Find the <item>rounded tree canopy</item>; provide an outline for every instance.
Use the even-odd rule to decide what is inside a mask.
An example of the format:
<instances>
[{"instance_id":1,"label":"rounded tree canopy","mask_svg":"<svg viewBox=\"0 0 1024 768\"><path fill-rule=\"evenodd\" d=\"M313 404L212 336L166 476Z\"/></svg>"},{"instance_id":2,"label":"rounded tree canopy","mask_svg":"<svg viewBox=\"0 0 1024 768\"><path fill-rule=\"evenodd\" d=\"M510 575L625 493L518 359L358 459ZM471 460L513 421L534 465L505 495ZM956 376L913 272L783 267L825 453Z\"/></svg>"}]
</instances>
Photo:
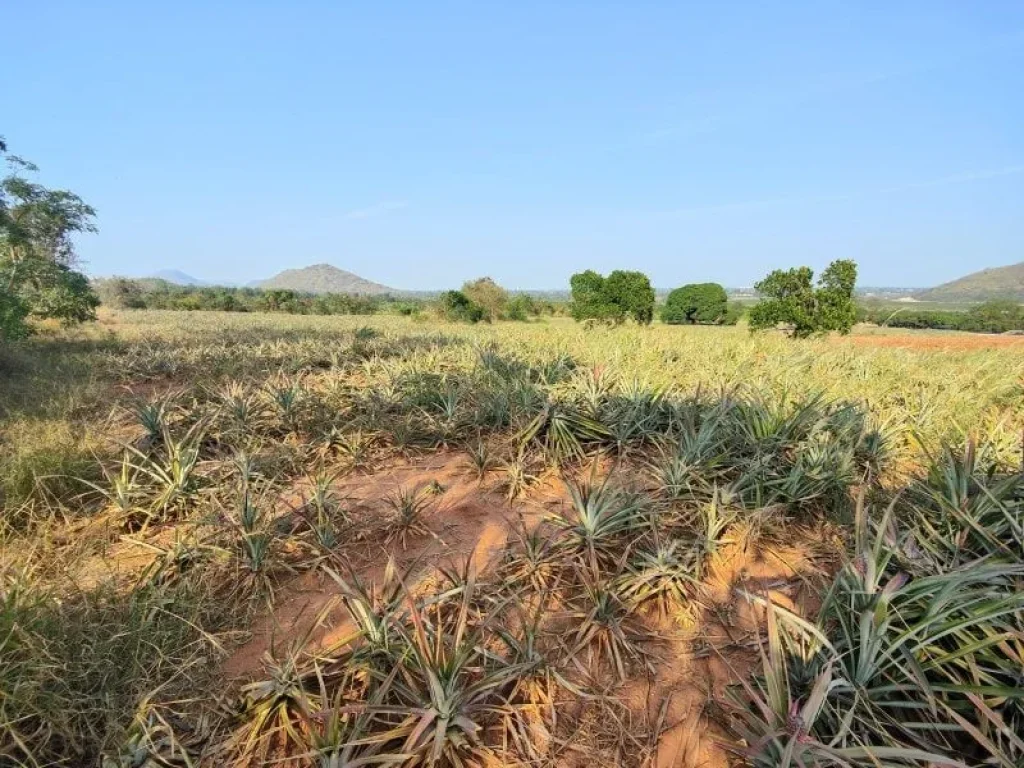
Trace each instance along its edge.
<instances>
[{"instance_id":1,"label":"rounded tree canopy","mask_svg":"<svg viewBox=\"0 0 1024 768\"><path fill-rule=\"evenodd\" d=\"M689 284L673 290L668 296L661 313L662 321L669 324L713 324L722 322L726 318L728 301L725 289L718 283L702 283L700 284Z\"/></svg>"}]
</instances>

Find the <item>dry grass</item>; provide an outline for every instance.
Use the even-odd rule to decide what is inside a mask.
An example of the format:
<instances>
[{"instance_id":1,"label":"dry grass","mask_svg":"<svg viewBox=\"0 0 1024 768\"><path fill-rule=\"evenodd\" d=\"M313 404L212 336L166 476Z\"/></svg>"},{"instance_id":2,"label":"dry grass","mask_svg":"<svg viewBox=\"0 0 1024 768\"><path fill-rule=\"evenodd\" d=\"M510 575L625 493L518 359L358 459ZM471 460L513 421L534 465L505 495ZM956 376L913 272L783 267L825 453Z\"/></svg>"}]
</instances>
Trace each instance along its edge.
<instances>
[{"instance_id":1,"label":"dry grass","mask_svg":"<svg viewBox=\"0 0 1024 768\"><path fill-rule=\"evenodd\" d=\"M0 551L0 756L26 765L139 765L149 758L183 764L416 765L556 764L697 765L725 758L693 735L711 715L733 705L738 751L757 765L870 764L882 754L894 765L914 764L910 748L936 762L1015 764L1024 750L1013 732L1024 720L1011 687L1024 614L1019 598L1022 510L1019 469L1024 349L1010 344L981 349L953 341L909 346L878 330L844 340L796 342L733 328L583 328L566 322L463 327L404 319L108 311L94 327L34 339L0 353L4 524ZM793 539L829 541L855 555L825 599L821 623L789 601L787 589L828 579L813 562L799 572L763 563ZM871 615L878 646L919 659L923 699L907 694L906 668L882 665L860 684L879 694L850 702L836 675L862 647L843 621ZM267 662L266 676L225 698L220 664L259 623L290 615L298 628ZM343 609L326 599L313 617L296 617L296 584L317 588L342 581ZM954 646L943 645L926 606L938 593L959 622ZM938 643L909 645L899 635L912 621ZM913 730L886 723L901 706L921 719ZM961 573L981 561L990 567L984 587ZM435 569L456 551L473 566ZM389 555L403 560L404 579L383 569ZM752 680L765 627L764 674ZM405 468L440 458L442 462L406 478ZM867 498L854 536L856 493ZM724 688L743 679L748 685L727 701ZM899 602L899 614L881 621L888 600ZM869 610L850 595L874 594ZM999 607L979 615L972 600ZM765 613L764 600L791 610ZM655 693L636 699L641 680ZM928 592L929 579L951 591Z\"/></svg>"}]
</instances>

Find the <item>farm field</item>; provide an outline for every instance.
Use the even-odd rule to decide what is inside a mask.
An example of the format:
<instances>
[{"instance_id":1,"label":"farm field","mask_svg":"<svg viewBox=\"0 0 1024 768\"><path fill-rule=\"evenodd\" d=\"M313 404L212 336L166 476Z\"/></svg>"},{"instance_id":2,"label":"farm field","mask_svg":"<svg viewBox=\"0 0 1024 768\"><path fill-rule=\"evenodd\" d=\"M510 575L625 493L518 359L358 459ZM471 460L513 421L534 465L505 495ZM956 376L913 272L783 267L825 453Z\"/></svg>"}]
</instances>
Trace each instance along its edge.
<instances>
[{"instance_id":1,"label":"farm field","mask_svg":"<svg viewBox=\"0 0 1024 768\"><path fill-rule=\"evenodd\" d=\"M1024 480L1020 474L1024 423L1024 338L857 327L850 336L801 341L733 326L588 327L566 319L470 325L396 317L103 310L97 322L12 344L0 357L0 765L554 766L1021 765L1024 758Z\"/></svg>"}]
</instances>

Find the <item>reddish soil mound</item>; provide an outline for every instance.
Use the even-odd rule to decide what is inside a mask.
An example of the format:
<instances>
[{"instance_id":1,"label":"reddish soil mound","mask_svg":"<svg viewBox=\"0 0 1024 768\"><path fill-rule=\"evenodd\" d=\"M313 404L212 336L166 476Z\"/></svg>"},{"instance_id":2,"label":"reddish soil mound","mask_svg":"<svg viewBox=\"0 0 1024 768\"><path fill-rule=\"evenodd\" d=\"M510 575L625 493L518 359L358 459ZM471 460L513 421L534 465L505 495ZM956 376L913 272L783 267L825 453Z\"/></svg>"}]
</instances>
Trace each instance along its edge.
<instances>
[{"instance_id":1,"label":"reddish soil mound","mask_svg":"<svg viewBox=\"0 0 1024 768\"><path fill-rule=\"evenodd\" d=\"M707 703L722 699L728 687L756 671L764 612L741 593L757 593L804 615L815 607L815 593L807 578L819 575L814 553L822 551L821 539L790 525L790 544L783 547L764 543L750 527L738 524L711 560L707 575L688 616L647 620L653 635L650 670L631 679L613 694L623 703L618 723L608 723L607 708L592 712L592 729L614 729L620 739L635 739L621 749L646 754L650 766L729 766L728 754L720 744L721 731L709 716ZM481 573L507 545L512 523L532 526L567 500L557 480L533 489L528 498L510 505L502 496L471 479L457 454L441 453L421 461L394 465L370 475L348 477L338 483L338 491L353 511L387 514L383 500L398 488L442 488L427 518L431 533L393 542L371 536L344 544L338 554L363 582L381 582L389 555L402 568L412 567L416 582L427 578L436 566L472 558ZM223 667L225 677L237 683L258 673L264 653L310 637L313 645L327 645L353 630L336 603L339 591L333 580L311 572L276 591L273 612L257 620L251 639L228 658ZM555 734L559 753L553 765L594 765L593 734L580 736L592 705L580 702L574 714L575 731ZM646 745L630 733L650 733ZM328 619L320 627L313 626L326 610Z\"/></svg>"},{"instance_id":2,"label":"reddish soil mound","mask_svg":"<svg viewBox=\"0 0 1024 768\"><path fill-rule=\"evenodd\" d=\"M424 577L439 565L459 564L472 557L475 567L484 572L490 559L504 550L513 523L520 521L529 526L539 521L547 508L564 503L555 484L540 485L527 500L511 505L502 495L487 489L471 477L460 454L441 453L414 463L395 463L369 475L353 475L340 479L335 490L349 511L364 516L388 516L386 499L398 491L435 488L439 491L425 518L431 533L388 543L382 536L372 536L345 544L335 555L365 583L381 583L389 557L393 559L401 573L412 568L416 579ZM313 624L341 593L336 583L321 572L309 572L281 588L275 596L273 613L257 619L251 640L229 657L223 668L228 679L243 677L260 668L262 656L273 647L285 648L308 635ZM331 610L323 627L313 631L314 642L326 645L351 631L342 609Z\"/></svg>"}]
</instances>

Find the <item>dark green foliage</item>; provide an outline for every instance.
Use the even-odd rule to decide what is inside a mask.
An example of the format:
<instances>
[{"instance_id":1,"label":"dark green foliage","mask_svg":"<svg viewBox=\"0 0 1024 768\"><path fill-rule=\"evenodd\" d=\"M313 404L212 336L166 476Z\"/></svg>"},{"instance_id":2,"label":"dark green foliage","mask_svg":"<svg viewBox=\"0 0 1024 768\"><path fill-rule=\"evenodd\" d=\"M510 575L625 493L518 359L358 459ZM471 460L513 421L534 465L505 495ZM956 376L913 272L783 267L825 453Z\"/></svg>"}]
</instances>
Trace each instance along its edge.
<instances>
[{"instance_id":1,"label":"dark green foliage","mask_svg":"<svg viewBox=\"0 0 1024 768\"><path fill-rule=\"evenodd\" d=\"M30 181L19 174L24 171L33 172L36 167L13 156L6 156L7 164L13 169L0 183L0 339L21 338L30 332L25 320L32 316L56 319L68 325L93 318L98 301L85 277L72 269L77 260L72 237L77 232L94 232L95 210L76 195L65 190L53 190Z\"/></svg>"},{"instance_id":2,"label":"dark green foliage","mask_svg":"<svg viewBox=\"0 0 1024 768\"><path fill-rule=\"evenodd\" d=\"M608 294L604 277L598 273L590 270L572 275L570 282L572 297L570 309L572 317L576 320L596 319L600 320L621 321L622 314L618 307L612 301Z\"/></svg>"},{"instance_id":3,"label":"dark green foliage","mask_svg":"<svg viewBox=\"0 0 1024 768\"><path fill-rule=\"evenodd\" d=\"M48 264L36 274L36 279L28 286L25 292L33 314L42 318L50 318L60 320L66 326L94 319L96 307L100 305L100 300L91 288L85 275L60 264Z\"/></svg>"},{"instance_id":4,"label":"dark green foliage","mask_svg":"<svg viewBox=\"0 0 1024 768\"><path fill-rule=\"evenodd\" d=\"M849 260L838 260L831 263L820 277L816 289L812 284L813 272L808 266L784 270L775 270L754 287L763 299L750 310L750 330L761 330L783 324L791 326L793 336L800 339L834 330L844 334L849 332L857 318L853 295L857 272L856 264Z\"/></svg>"},{"instance_id":5,"label":"dark green foliage","mask_svg":"<svg viewBox=\"0 0 1024 768\"><path fill-rule=\"evenodd\" d=\"M441 314L448 320L475 323L485 318L484 310L472 302L462 291L451 290L442 294L438 301Z\"/></svg>"},{"instance_id":6,"label":"dark green foliage","mask_svg":"<svg viewBox=\"0 0 1024 768\"><path fill-rule=\"evenodd\" d=\"M1024 308L1017 302L1010 300L992 300L972 308L967 314L966 329L985 332L1004 332L1010 330L1024 329Z\"/></svg>"},{"instance_id":7,"label":"dark green foliage","mask_svg":"<svg viewBox=\"0 0 1024 768\"><path fill-rule=\"evenodd\" d=\"M647 276L640 272L615 270L606 278L591 270L572 275L570 283L572 292L571 315L575 320L601 320L618 323L630 318L639 324L650 324L653 318L655 293Z\"/></svg>"},{"instance_id":8,"label":"dark green foliage","mask_svg":"<svg viewBox=\"0 0 1024 768\"><path fill-rule=\"evenodd\" d=\"M812 286L813 272L810 268L802 267L784 271L776 270L754 286L763 298L750 312L750 326L752 330L774 327L780 323L786 323L794 326L794 335L798 337L811 335L816 331L814 291Z\"/></svg>"},{"instance_id":9,"label":"dark green foliage","mask_svg":"<svg viewBox=\"0 0 1024 768\"><path fill-rule=\"evenodd\" d=\"M711 324L722 323L726 318L728 311L727 296L724 288L716 283L687 284L672 291L667 298L666 303L661 312L662 321L668 324Z\"/></svg>"},{"instance_id":10,"label":"dark green foliage","mask_svg":"<svg viewBox=\"0 0 1024 768\"><path fill-rule=\"evenodd\" d=\"M1011 300L994 300L976 306L966 311L921 309L913 307L892 308L885 306L863 306L858 309L858 320L890 327L924 329L954 330L985 333L1004 333L1009 331L1024 330L1024 307Z\"/></svg>"},{"instance_id":11,"label":"dark green foliage","mask_svg":"<svg viewBox=\"0 0 1024 768\"><path fill-rule=\"evenodd\" d=\"M29 312L28 307L21 297L10 291L6 290L5 286L0 285L0 339L12 339L24 337L28 332L28 328L25 322Z\"/></svg>"},{"instance_id":12,"label":"dark green foliage","mask_svg":"<svg viewBox=\"0 0 1024 768\"><path fill-rule=\"evenodd\" d=\"M648 277L643 272L615 270L607 277L606 288L613 302L620 307L623 313L639 324L647 325L652 322L654 313L655 293Z\"/></svg>"},{"instance_id":13,"label":"dark green foliage","mask_svg":"<svg viewBox=\"0 0 1024 768\"><path fill-rule=\"evenodd\" d=\"M815 292L817 331L822 332L834 330L844 334L849 332L856 320L856 308L852 299L857 277L857 266L852 260L836 260L831 263L819 277L818 288Z\"/></svg>"}]
</instances>

